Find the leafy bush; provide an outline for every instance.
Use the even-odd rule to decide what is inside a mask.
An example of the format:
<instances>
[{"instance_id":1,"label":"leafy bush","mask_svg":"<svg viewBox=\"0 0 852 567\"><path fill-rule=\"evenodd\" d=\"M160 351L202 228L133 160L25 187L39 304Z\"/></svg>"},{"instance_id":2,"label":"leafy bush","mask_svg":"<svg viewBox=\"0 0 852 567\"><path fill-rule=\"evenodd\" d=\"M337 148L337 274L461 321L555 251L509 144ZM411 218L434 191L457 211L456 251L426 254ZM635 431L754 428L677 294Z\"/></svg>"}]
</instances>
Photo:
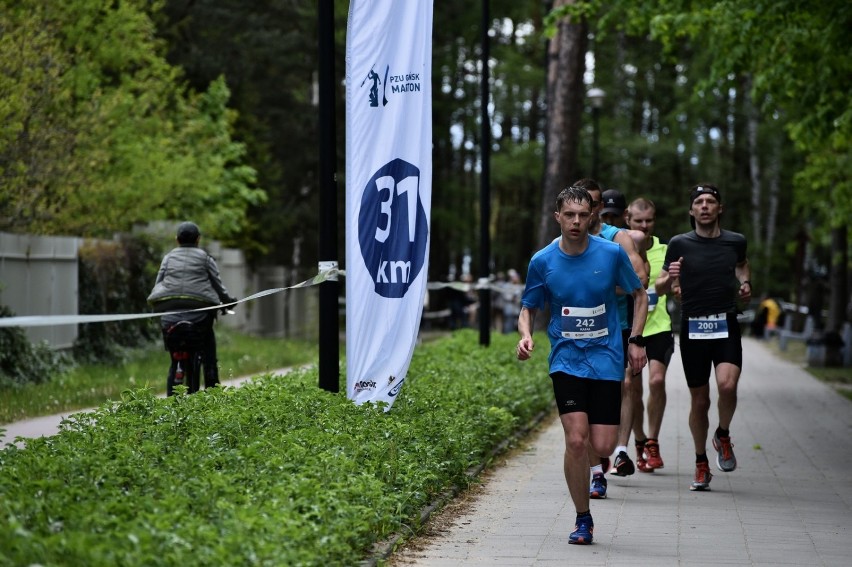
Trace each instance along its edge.
<instances>
[{"instance_id":1,"label":"leafy bush","mask_svg":"<svg viewBox=\"0 0 852 567\"><path fill-rule=\"evenodd\" d=\"M79 313L84 314L134 313L148 310L146 299L154 282L162 251L152 243L150 237L143 235L123 236L117 241L92 240L85 243L79 250ZM161 335L155 319L139 319L127 321L85 324L80 325L78 337L73 349L75 359L80 362L86 362L118 360L124 348L138 346L157 338Z\"/></svg>"},{"instance_id":2,"label":"leafy bush","mask_svg":"<svg viewBox=\"0 0 852 567\"><path fill-rule=\"evenodd\" d=\"M495 336L490 350L477 346L475 333L466 331L418 348L399 399L389 413L371 404L356 406L341 395L318 389L316 370L275 378L268 376L247 385L161 399L144 390L128 391L119 404L102 406L96 413L75 415L57 436L28 441L25 449L12 447L0 452L0 564L91 565L302 565L355 564L366 555L371 545L418 518L421 508L451 485L466 485L468 467L479 463L514 430L553 405L545 355L523 364L514 360L513 337Z\"/></svg>"},{"instance_id":3,"label":"leafy bush","mask_svg":"<svg viewBox=\"0 0 852 567\"><path fill-rule=\"evenodd\" d=\"M70 362L67 356L61 353L51 350L47 343L32 344L21 327L5 327L0 329L0 388L20 386L27 383L40 383L45 382L52 376L61 372ZM10 317L16 315L6 305L0 305L0 317Z\"/></svg>"}]
</instances>

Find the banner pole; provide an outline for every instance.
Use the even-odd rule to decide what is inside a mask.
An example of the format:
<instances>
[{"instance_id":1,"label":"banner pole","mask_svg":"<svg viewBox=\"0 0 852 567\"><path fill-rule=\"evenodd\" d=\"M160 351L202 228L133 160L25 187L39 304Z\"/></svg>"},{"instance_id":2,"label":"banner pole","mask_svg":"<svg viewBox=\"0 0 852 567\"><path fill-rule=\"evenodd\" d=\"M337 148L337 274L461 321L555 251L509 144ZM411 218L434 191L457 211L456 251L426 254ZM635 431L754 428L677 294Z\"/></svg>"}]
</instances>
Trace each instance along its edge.
<instances>
[{"instance_id":1,"label":"banner pole","mask_svg":"<svg viewBox=\"0 0 852 567\"><path fill-rule=\"evenodd\" d=\"M488 281L491 272L490 259L491 253L489 225L491 212L490 191L490 169L491 127L488 109L490 95L489 86L489 65L490 54L489 33L490 25L489 4L490 0L482 0L481 41L482 63L481 84L481 140L480 155L481 167L480 178L481 182L480 197L480 281ZM479 294L479 300L480 346L490 346L491 308L491 291L489 286L485 285L480 287Z\"/></svg>"},{"instance_id":2,"label":"banner pole","mask_svg":"<svg viewBox=\"0 0 852 567\"><path fill-rule=\"evenodd\" d=\"M334 0L319 0L318 5L318 57L319 61L318 78L319 110L319 253L320 267L337 267L338 252L337 245L337 212L338 200L336 182L336 154L334 66ZM339 392L339 330L338 281L335 277L320 283L319 288L319 387L330 392Z\"/></svg>"}]
</instances>

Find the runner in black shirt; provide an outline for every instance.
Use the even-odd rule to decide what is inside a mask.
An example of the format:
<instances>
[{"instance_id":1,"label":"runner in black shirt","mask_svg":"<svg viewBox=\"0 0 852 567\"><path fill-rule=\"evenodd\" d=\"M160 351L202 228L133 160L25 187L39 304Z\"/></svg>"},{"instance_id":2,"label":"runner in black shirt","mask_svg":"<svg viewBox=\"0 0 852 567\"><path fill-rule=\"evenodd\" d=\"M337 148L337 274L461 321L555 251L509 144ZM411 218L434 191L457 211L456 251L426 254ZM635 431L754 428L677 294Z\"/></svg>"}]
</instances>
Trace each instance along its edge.
<instances>
[{"instance_id":1,"label":"runner in black shirt","mask_svg":"<svg viewBox=\"0 0 852 567\"><path fill-rule=\"evenodd\" d=\"M742 349L740 329L737 319L737 300L747 302L751 296L750 269L746 255L747 244L743 235L721 229L720 219L723 209L719 190L709 183L692 187L690 213L693 232L678 235L670 240L662 270L655 283L657 294L662 295L671 291L681 300L680 352L691 397L689 424L696 450L696 471L691 490L709 490L710 474L706 449L709 426L710 395L709 390L710 368L714 365L718 394L719 425L711 441L717 452L717 467L724 472L734 471L737 463L733 452L729 429L737 404L737 388L742 366Z\"/></svg>"}]
</instances>

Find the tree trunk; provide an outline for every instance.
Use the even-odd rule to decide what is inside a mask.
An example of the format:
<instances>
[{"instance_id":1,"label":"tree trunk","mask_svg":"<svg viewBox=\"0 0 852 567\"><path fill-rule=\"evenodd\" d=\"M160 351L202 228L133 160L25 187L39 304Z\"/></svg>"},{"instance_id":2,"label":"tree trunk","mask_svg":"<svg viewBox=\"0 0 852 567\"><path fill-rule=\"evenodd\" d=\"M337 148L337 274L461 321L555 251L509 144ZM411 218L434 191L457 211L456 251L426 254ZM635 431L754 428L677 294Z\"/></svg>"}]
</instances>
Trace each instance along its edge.
<instances>
[{"instance_id":1,"label":"tree trunk","mask_svg":"<svg viewBox=\"0 0 852 567\"><path fill-rule=\"evenodd\" d=\"M780 185L780 173L782 156L780 144L777 137L773 137L771 142L770 161L768 168L767 182L768 206L765 220L766 226L763 265L761 272L761 279L765 290L771 276L772 258L775 247L775 243L778 220Z\"/></svg>"},{"instance_id":2,"label":"tree trunk","mask_svg":"<svg viewBox=\"0 0 852 567\"><path fill-rule=\"evenodd\" d=\"M759 116L752 99L752 83L750 74L745 74L742 83L742 91L744 98L744 106L747 122L747 143L749 158L749 171L751 186L751 213L753 245L760 248L763 238L763 231L762 222L764 213L761 204L761 172L758 142Z\"/></svg>"},{"instance_id":3,"label":"tree trunk","mask_svg":"<svg viewBox=\"0 0 852 567\"><path fill-rule=\"evenodd\" d=\"M845 321L848 300L847 285L848 254L847 225L842 226L832 229L831 234L830 296L826 330L840 332Z\"/></svg>"},{"instance_id":4,"label":"tree trunk","mask_svg":"<svg viewBox=\"0 0 852 567\"><path fill-rule=\"evenodd\" d=\"M561 190L573 182L577 171L576 161L584 94L583 80L588 31L586 23L582 21L575 23L569 18L563 18L558 24L556 34L550 42L548 50L547 81L547 104L546 159L538 240L540 249L558 235L558 226L552 218L556 198ZM564 5L573 4L574 0L555 0L553 8L557 9Z\"/></svg>"}]
</instances>

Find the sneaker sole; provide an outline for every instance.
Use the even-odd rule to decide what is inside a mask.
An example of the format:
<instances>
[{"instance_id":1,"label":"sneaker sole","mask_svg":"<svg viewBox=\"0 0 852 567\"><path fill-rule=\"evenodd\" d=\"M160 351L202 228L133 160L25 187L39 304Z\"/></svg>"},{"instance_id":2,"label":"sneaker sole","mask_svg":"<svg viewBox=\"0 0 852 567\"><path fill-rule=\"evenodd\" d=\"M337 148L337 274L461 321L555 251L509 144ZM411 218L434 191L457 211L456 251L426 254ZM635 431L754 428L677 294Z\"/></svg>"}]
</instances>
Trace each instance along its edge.
<instances>
[{"instance_id":1,"label":"sneaker sole","mask_svg":"<svg viewBox=\"0 0 852 567\"><path fill-rule=\"evenodd\" d=\"M603 495L599 495L599 493L590 493L590 496L588 496L592 499L605 499L607 498L605 494Z\"/></svg>"},{"instance_id":2,"label":"sneaker sole","mask_svg":"<svg viewBox=\"0 0 852 567\"><path fill-rule=\"evenodd\" d=\"M709 485L705 486L701 486L691 485L690 487L690 491L711 491L711 489Z\"/></svg>"},{"instance_id":3,"label":"sneaker sole","mask_svg":"<svg viewBox=\"0 0 852 567\"><path fill-rule=\"evenodd\" d=\"M569 539L569 544L584 545L588 545L592 544L594 538L590 538L587 542L584 538L580 538L576 540L573 540Z\"/></svg>"},{"instance_id":4,"label":"sneaker sole","mask_svg":"<svg viewBox=\"0 0 852 567\"><path fill-rule=\"evenodd\" d=\"M631 470L630 472L620 471L619 469L613 468L610 470L610 474L621 477L625 477L634 474L635 470Z\"/></svg>"},{"instance_id":5,"label":"sneaker sole","mask_svg":"<svg viewBox=\"0 0 852 567\"><path fill-rule=\"evenodd\" d=\"M732 467L731 468L727 468L723 467L721 462L718 456L717 457L716 461L717 467L718 469L723 472L733 472L737 468L736 464Z\"/></svg>"}]
</instances>

